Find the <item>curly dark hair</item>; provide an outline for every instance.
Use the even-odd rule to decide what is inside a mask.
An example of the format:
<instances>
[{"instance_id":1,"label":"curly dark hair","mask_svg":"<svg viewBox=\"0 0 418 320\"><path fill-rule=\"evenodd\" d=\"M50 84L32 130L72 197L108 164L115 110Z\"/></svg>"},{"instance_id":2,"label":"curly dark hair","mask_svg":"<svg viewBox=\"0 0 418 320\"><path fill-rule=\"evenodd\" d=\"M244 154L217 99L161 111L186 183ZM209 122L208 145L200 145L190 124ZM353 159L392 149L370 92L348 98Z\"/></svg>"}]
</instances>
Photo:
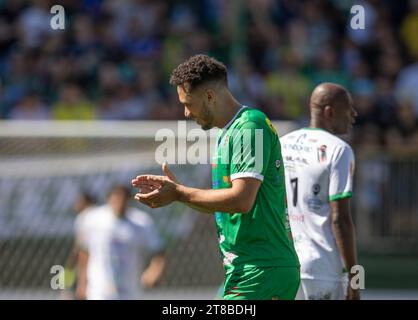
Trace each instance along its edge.
<instances>
[{"instance_id":1,"label":"curly dark hair","mask_svg":"<svg viewBox=\"0 0 418 320\"><path fill-rule=\"evenodd\" d=\"M224 64L213 58L203 54L199 54L191 57L186 61L177 66L173 71L170 78L170 84L177 86L182 85L186 82L190 84L191 89L195 88L204 83L211 81L219 81L226 85L227 85L227 70Z\"/></svg>"}]
</instances>

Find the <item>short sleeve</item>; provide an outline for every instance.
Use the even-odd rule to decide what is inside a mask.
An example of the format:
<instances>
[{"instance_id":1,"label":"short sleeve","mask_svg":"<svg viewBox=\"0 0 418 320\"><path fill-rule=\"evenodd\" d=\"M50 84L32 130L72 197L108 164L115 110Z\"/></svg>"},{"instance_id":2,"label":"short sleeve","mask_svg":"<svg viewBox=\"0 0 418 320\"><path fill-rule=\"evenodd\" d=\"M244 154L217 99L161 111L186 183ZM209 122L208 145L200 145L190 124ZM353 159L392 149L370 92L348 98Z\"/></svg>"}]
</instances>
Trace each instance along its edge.
<instances>
[{"instance_id":1,"label":"short sleeve","mask_svg":"<svg viewBox=\"0 0 418 320\"><path fill-rule=\"evenodd\" d=\"M233 132L232 137L231 173L230 175L231 181L235 179L250 177L263 181L265 173L267 169L268 163L270 157L273 135L270 128L266 125L264 126L254 121L250 121L245 123L238 129Z\"/></svg>"},{"instance_id":2,"label":"short sleeve","mask_svg":"<svg viewBox=\"0 0 418 320\"><path fill-rule=\"evenodd\" d=\"M354 155L352 150L350 146L345 145L337 151L336 155L331 164L330 180L329 189L329 201L334 201L346 198L352 197L353 178L355 163Z\"/></svg>"}]
</instances>

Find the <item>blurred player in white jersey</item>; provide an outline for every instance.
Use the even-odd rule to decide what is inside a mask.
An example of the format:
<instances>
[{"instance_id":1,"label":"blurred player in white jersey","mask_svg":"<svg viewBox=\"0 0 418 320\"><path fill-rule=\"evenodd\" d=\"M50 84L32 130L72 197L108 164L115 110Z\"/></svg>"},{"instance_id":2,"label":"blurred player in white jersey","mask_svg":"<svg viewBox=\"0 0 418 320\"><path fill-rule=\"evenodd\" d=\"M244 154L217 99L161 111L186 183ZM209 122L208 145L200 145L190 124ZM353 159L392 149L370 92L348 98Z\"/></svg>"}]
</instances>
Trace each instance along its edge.
<instances>
[{"instance_id":1,"label":"blurred player in white jersey","mask_svg":"<svg viewBox=\"0 0 418 320\"><path fill-rule=\"evenodd\" d=\"M66 262L65 269L65 286L67 290L64 291L61 297L63 299L73 299L75 292L77 280L77 274L76 269L80 246L81 228L84 219L92 209L96 208L96 202L94 198L89 192L83 191L77 197L73 205L73 209L76 214L74 225L74 236L75 240L73 246L69 255Z\"/></svg>"},{"instance_id":2,"label":"blurred player in white jersey","mask_svg":"<svg viewBox=\"0 0 418 320\"><path fill-rule=\"evenodd\" d=\"M289 216L296 249L301 265L301 284L296 299L359 299L359 291L352 288L349 284L351 267L357 264L355 233L350 210L354 167L354 155L350 146L335 135L346 134L354 122L357 114L353 107L352 98L344 87L331 83L322 83L315 88L310 99L311 122L309 127L294 131L282 137L281 142L284 163Z\"/></svg>"},{"instance_id":3,"label":"blurred player in white jersey","mask_svg":"<svg viewBox=\"0 0 418 320\"><path fill-rule=\"evenodd\" d=\"M130 196L130 190L122 186L116 186L111 191L108 198L108 204L91 210L82 221L79 240L81 248L78 261L78 279L76 295L78 299L100 300L139 299L141 295L141 287L153 287L161 276L165 265L165 260L162 243L156 231L153 221L149 215L144 212L132 207L128 207ZM152 255L148 265L145 260L146 255Z\"/></svg>"}]
</instances>

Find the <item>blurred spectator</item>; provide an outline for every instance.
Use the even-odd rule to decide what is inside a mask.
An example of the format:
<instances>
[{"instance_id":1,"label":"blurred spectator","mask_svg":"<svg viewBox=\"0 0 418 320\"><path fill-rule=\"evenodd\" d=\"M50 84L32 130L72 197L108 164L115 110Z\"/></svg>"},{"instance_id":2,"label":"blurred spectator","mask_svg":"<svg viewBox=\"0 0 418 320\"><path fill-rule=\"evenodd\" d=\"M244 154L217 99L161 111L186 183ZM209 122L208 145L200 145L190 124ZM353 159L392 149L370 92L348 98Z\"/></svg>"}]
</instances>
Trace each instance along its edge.
<instances>
[{"instance_id":1,"label":"blurred spectator","mask_svg":"<svg viewBox=\"0 0 418 320\"><path fill-rule=\"evenodd\" d=\"M50 5L48 0L31 0L31 6L27 7L21 14L19 18L18 25L18 33L21 40L22 45L29 48L40 47L45 39L48 33L52 32L50 25L50 20L51 16L49 12Z\"/></svg>"},{"instance_id":2,"label":"blurred spectator","mask_svg":"<svg viewBox=\"0 0 418 320\"><path fill-rule=\"evenodd\" d=\"M57 103L52 106L52 115L55 120L93 120L96 116L94 106L85 98L81 89L78 85L74 84L66 84L61 90L59 99Z\"/></svg>"},{"instance_id":3,"label":"blurred spectator","mask_svg":"<svg viewBox=\"0 0 418 320\"><path fill-rule=\"evenodd\" d=\"M401 100L410 99L416 116L418 116L418 89L417 91L418 85L418 55L416 61L416 62L403 68L400 73L398 77L395 90L396 90L397 97Z\"/></svg>"},{"instance_id":4,"label":"blurred spectator","mask_svg":"<svg viewBox=\"0 0 418 320\"><path fill-rule=\"evenodd\" d=\"M280 69L267 75L266 80L267 95L270 97L275 97L281 102L272 106L273 110L280 108L282 112L271 112L270 116L274 118L292 120L299 120L307 115L307 99L311 86L311 82L306 76L299 72L300 68L296 56L290 51L284 58L283 64Z\"/></svg>"},{"instance_id":5,"label":"blurred spectator","mask_svg":"<svg viewBox=\"0 0 418 320\"><path fill-rule=\"evenodd\" d=\"M338 57L338 53L337 49L330 45L326 45L328 46L323 47L319 55L316 65L311 74L312 81L312 85L315 86L323 82L332 82L337 83L347 88L351 88L350 80L347 75L342 69Z\"/></svg>"},{"instance_id":6,"label":"blurred spectator","mask_svg":"<svg viewBox=\"0 0 418 320\"><path fill-rule=\"evenodd\" d=\"M403 42L408 51L409 55L412 57L418 57L418 43L417 39L418 21L418 0L409 0L410 9L408 13L404 19L401 24L400 35Z\"/></svg>"},{"instance_id":7,"label":"blurred spectator","mask_svg":"<svg viewBox=\"0 0 418 320\"><path fill-rule=\"evenodd\" d=\"M418 0L396 3L391 1L363 0L357 3L365 9L365 29L351 29L351 1L331 1L252 0L246 1L190 0L174 1L152 0L101 0L74 2L64 1L67 25L65 30L54 31L49 26L51 0L9 1L0 3L0 116L4 118L49 118L41 112L35 112L36 116L22 115L21 108L26 109L28 92L37 92L41 101L51 108L51 118L56 119L102 119L107 120L164 119L183 119L183 114L177 110L178 101L172 98L173 89L168 85L169 74L174 66L192 54L207 53L215 56L230 66L230 87L245 104L263 109L272 119L290 119L303 123L306 119L306 102L311 88L320 82L329 81L342 84L354 92L361 110L358 130L375 125L376 130L364 129L370 134L381 132L393 123L393 116L399 100L410 99L418 116L418 59L416 35Z\"/></svg>"},{"instance_id":8,"label":"blurred spectator","mask_svg":"<svg viewBox=\"0 0 418 320\"><path fill-rule=\"evenodd\" d=\"M398 155L407 155L413 153L418 153L418 119L414 111L411 100L407 99L403 99L400 103L396 110L396 116L395 121L391 127L386 132L385 138L388 150L393 154Z\"/></svg>"},{"instance_id":9,"label":"blurred spectator","mask_svg":"<svg viewBox=\"0 0 418 320\"><path fill-rule=\"evenodd\" d=\"M28 94L14 107L10 113L8 118L12 120L46 120L50 119L50 114L48 109L41 101L39 97L35 94Z\"/></svg>"}]
</instances>

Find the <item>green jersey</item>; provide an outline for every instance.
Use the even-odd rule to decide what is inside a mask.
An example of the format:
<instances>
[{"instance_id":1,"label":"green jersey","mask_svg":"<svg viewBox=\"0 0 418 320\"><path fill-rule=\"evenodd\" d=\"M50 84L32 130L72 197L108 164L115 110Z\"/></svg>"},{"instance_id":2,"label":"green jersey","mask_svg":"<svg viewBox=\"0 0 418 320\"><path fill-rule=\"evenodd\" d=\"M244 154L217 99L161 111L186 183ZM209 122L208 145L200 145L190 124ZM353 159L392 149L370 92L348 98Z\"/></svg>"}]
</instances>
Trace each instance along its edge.
<instances>
[{"instance_id":1,"label":"green jersey","mask_svg":"<svg viewBox=\"0 0 418 320\"><path fill-rule=\"evenodd\" d=\"M266 115L259 110L243 107L225 128L219 131L217 137L217 146L212 163L212 189L221 189L230 188L234 179L251 177L261 181L254 205L248 213L233 213L215 212L219 244L224 266L227 273L252 266L263 267L299 267L299 262L294 247L287 212L285 183L280 144L277 132Z\"/></svg>"}]
</instances>

